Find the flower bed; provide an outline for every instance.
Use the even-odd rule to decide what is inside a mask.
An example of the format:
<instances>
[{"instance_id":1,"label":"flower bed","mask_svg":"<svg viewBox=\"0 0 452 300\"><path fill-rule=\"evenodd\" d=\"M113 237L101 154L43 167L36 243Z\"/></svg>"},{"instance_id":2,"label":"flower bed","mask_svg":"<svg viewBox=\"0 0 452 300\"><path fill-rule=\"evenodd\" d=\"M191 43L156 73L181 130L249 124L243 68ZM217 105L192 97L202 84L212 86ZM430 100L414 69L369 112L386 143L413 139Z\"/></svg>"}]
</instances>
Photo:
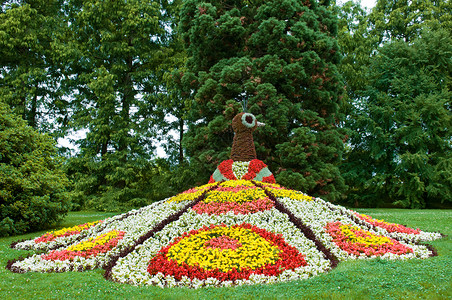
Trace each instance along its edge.
<instances>
[{"instance_id":1,"label":"flower bed","mask_svg":"<svg viewBox=\"0 0 452 300\"><path fill-rule=\"evenodd\" d=\"M71 246L66 249L62 250L55 250L51 251L47 254L42 255L41 258L45 260L72 260L76 257L82 257L87 258L94 257L101 253L105 253L113 249L124 236L126 232L122 231L113 230L103 234L97 237L88 239L88 240Z\"/></svg>"},{"instance_id":2,"label":"flower bed","mask_svg":"<svg viewBox=\"0 0 452 300\"><path fill-rule=\"evenodd\" d=\"M307 266L303 255L295 248L288 245L280 235L274 234L263 229L245 223L240 225L227 226L225 225L205 227L198 230L193 230L177 239L166 247L162 248L156 256L151 260L147 269L151 276L160 273L172 276L177 280L181 280L184 275L192 280L195 278L203 280L210 278L215 278L222 281L244 279L248 280L251 274L263 274L269 276L275 276L280 274L285 270L294 269L301 266Z\"/></svg>"},{"instance_id":3,"label":"flower bed","mask_svg":"<svg viewBox=\"0 0 452 300\"><path fill-rule=\"evenodd\" d=\"M331 235L335 244L348 253L359 256L364 255L369 257L376 256L381 256L387 253L390 253L398 255L413 253L412 249L391 238L380 235L377 235L354 226L347 225L340 222L330 222L325 227L326 231Z\"/></svg>"},{"instance_id":4,"label":"flower bed","mask_svg":"<svg viewBox=\"0 0 452 300\"><path fill-rule=\"evenodd\" d=\"M75 226L69 228L65 228L55 231L48 232L40 237L35 239L34 240L35 243L46 243L54 240L59 237L65 237L73 235L78 234L82 231L94 226L97 224L102 222L101 220L99 221L91 222Z\"/></svg>"},{"instance_id":5,"label":"flower bed","mask_svg":"<svg viewBox=\"0 0 452 300\"><path fill-rule=\"evenodd\" d=\"M384 220L380 220L374 219L371 217L367 215L356 213L356 214L360 219L365 221L375 226L382 228L391 233L396 232L408 234L420 234L420 230L418 229L414 229L406 227L402 225L393 223L385 222Z\"/></svg>"},{"instance_id":6,"label":"flower bed","mask_svg":"<svg viewBox=\"0 0 452 300\"><path fill-rule=\"evenodd\" d=\"M247 201L242 203L232 202L213 202L209 203L201 202L195 205L192 209L199 214L205 213L210 214L215 214L217 215L224 214L231 211L235 214L248 214L271 209L275 205L269 198L265 197L257 200Z\"/></svg>"},{"instance_id":7,"label":"flower bed","mask_svg":"<svg viewBox=\"0 0 452 300\"><path fill-rule=\"evenodd\" d=\"M210 178L209 183L232 180L254 180L271 183L275 183L275 179L273 175L270 171L265 163L260 160L256 159L249 161L241 161L235 162L231 159L222 162L217 168Z\"/></svg>"},{"instance_id":8,"label":"flower bed","mask_svg":"<svg viewBox=\"0 0 452 300\"><path fill-rule=\"evenodd\" d=\"M207 286L226 286L248 284L280 282L307 278L328 271L340 261L351 259L380 257L386 259L426 258L435 254L434 248L418 243L439 238L441 234L427 232L375 219L296 191L287 189L275 183L261 181L239 180L218 181L188 190L175 196L142 208L95 223L88 223L51 232L37 238L14 244L14 248L46 251L21 260L9 262L7 268L15 272L36 271L40 272L77 270L81 271L101 267L106 268L106 277L114 281L138 285L157 285L163 287L182 286L196 288ZM258 176L263 171L257 161L250 169ZM247 167L247 173L242 172L241 179L250 171L249 163Z\"/></svg>"}]
</instances>

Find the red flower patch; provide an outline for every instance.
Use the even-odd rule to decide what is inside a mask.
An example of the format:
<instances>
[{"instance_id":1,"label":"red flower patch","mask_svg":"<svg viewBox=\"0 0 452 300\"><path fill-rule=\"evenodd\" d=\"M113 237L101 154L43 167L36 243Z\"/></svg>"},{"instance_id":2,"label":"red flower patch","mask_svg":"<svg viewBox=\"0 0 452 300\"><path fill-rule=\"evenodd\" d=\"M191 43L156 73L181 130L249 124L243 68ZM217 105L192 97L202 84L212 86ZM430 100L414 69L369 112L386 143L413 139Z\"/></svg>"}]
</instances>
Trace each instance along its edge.
<instances>
[{"instance_id":1,"label":"red flower patch","mask_svg":"<svg viewBox=\"0 0 452 300\"><path fill-rule=\"evenodd\" d=\"M148 267L149 274L154 275L160 272L167 276L172 276L177 280L181 280L184 275L191 279L198 278L196 279L204 280L210 277L223 281L229 280L233 281L241 279L248 279L253 274L261 274L269 276L276 276L280 274L285 270L294 269L302 266L306 266L305 256L299 252L296 248L289 245L285 242L281 234L276 234L246 223L239 225L233 225L232 228L236 228L241 227L252 231L268 241L279 249L278 259L276 263L266 264L261 267L253 269L245 267L240 269L235 268L227 272L220 271L219 269L209 270L201 268L198 264L189 265L183 261L180 265L174 260L167 258L167 254L170 248L177 244L183 239L197 234L203 231L208 231L218 226L212 225L209 227L205 226L198 230L193 230L188 233L184 233L181 237L177 238L174 242L161 249L157 255L150 260ZM224 227L227 225L219 225Z\"/></svg>"},{"instance_id":2,"label":"red flower patch","mask_svg":"<svg viewBox=\"0 0 452 300\"><path fill-rule=\"evenodd\" d=\"M381 256L387 253L391 253L401 255L409 253L413 253L413 250L409 247L391 238L374 234L370 232L351 225L345 225L340 222L330 222L325 227L326 231L330 234L333 239L333 242L340 248L350 254L359 256L364 253L367 256Z\"/></svg>"},{"instance_id":3,"label":"red flower patch","mask_svg":"<svg viewBox=\"0 0 452 300\"><path fill-rule=\"evenodd\" d=\"M356 213L356 214L360 219L365 221L377 227L383 228L387 230L389 232L396 232L408 234L420 234L420 230L419 229L415 229L409 228L399 224L391 223L386 222L382 220L377 220L367 215Z\"/></svg>"}]
</instances>

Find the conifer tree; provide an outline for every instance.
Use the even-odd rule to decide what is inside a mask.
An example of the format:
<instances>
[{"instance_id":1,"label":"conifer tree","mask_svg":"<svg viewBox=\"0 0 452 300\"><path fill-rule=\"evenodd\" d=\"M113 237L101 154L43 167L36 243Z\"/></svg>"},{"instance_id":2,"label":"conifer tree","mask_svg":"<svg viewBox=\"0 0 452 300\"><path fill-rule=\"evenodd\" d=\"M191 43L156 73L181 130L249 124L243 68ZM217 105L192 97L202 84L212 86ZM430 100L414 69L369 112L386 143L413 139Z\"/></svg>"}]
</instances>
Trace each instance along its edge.
<instances>
[{"instance_id":1,"label":"conifer tree","mask_svg":"<svg viewBox=\"0 0 452 300\"><path fill-rule=\"evenodd\" d=\"M339 42L344 56L340 68L346 84L348 99L346 127L351 130L351 137L342 170L346 183L350 187L347 196L349 204L371 206L396 202L405 207L423 207L431 202L442 202L437 196L433 196L432 190L441 191L448 195L443 179L438 179L437 189L428 183L436 176L447 174L447 159L442 161L441 167L435 176L432 168L427 180L425 173L428 164L437 164L428 158L424 160L426 166L417 168L407 168L401 173L403 163L400 159L406 150L400 140L395 140L392 131L399 127L414 129L414 124L403 116L410 116L416 110L421 110L421 95L433 87L432 94L438 93L434 98L422 100L426 103L437 101L432 112L432 116L437 113L443 115L440 111L443 94L439 93L439 82L443 81L442 88L450 89L450 82L447 69L447 50L443 44L429 54L422 50L426 41L422 42L418 39L425 38L437 45L438 30L450 28L451 16L448 12L451 8L451 1L401 1L379 0L374 8L368 14L357 4L349 1L338 10L340 17ZM430 148L431 142L424 141L418 145L419 149L429 149L428 152L436 152L437 147ZM400 83L395 78L403 78L413 86L410 92L408 86L396 87ZM396 117L388 119L375 112L380 109L386 111L387 117L392 112ZM432 122L425 114L420 122ZM416 68L428 68L431 72L424 73ZM419 131L427 132L431 129L422 126ZM421 185L430 185L428 194ZM403 51L414 55L408 59ZM394 75L390 76L387 70L394 70ZM421 178L416 185L414 177ZM415 81L412 76L419 76L419 80ZM433 136L444 133L427 133ZM375 90L379 94L377 103ZM379 78L378 72L385 72ZM408 172L413 175L408 180ZM398 41L392 46L386 45ZM449 121L442 119L443 124ZM404 64L412 64L412 68ZM413 101L417 102L416 109ZM379 134L377 128L382 130Z\"/></svg>"},{"instance_id":2,"label":"conifer tree","mask_svg":"<svg viewBox=\"0 0 452 300\"><path fill-rule=\"evenodd\" d=\"M443 29L432 31L426 29L419 38L413 40L411 44L401 41L397 41L384 45L373 59L368 72L369 84L362 94L366 104L355 111L354 121L350 124L355 131L351 138L352 148L343 167L347 181L355 188L349 192L350 200L367 205L378 205L384 202L411 208L422 208L435 203L451 202L452 196L452 150L450 140L452 133L452 122L450 102L452 96L450 71L451 67L452 41L450 33Z\"/></svg>"},{"instance_id":3,"label":"conifer tree","mask_svg":"<svg viewBox=\"0 0 452 300\"><path fill-rule=\"evenodd\" d=\"M230 124L233 116L242 110L242 105L260 121L267 124L254 133L257 156L270 166L281 184L332 200L336 199L344 189L344 183L336 165L342 160L343 136L337 126L341 117L339 111L343 89L336 66L340 58L336 39L337 25L336 17L328 9L329 1L303 1L287 0L267 1L257 0L241 1L219 0L207 1L189 0L184 3L181 14L181 26L189 57L187 69L181 81L193 94L195 100L191 112L192 123L186 135L185 145L192 164L197 166L200 178L206 180L217 164L229 157L233 134Z\"/></svg>"}]
</instances>

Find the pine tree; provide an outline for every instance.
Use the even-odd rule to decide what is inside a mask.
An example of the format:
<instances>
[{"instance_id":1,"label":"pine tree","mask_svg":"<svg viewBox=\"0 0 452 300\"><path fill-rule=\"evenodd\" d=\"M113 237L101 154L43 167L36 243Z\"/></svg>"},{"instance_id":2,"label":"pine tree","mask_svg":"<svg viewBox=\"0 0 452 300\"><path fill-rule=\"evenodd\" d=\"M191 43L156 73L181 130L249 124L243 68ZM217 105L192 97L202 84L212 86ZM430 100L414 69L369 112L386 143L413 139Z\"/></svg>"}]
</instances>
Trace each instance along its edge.
<instances>
[{"instance_id":1,"label":"pine tree","mask_svg":"<svg viewBox=\"0 0 452 300\"><path fill-rule=\"evenodd\" d=\"M452 200L452 155L450 142L452 123L450 100L452 98L450 73L452 48L452 37L449 32L443 29L431 32L426 29L419 38L413 40L411 44L401 41L389 43L381 48L378 55L374 58L368 73L369 84L363 93L367 103L356 112L353 125L356 131L352 139L353 148L344 167L346 177L356 189L350 196L368 204L377 205L383 202L393 203L403 207L422 208L429 204L446 202Z\"/></svg>"},{"instance_id":2,"label":"pine tree","mask_svg":"<svg viewBox=\"0 0 452 300\"><path fill-rule=\"evenodd\" d=\"M181 14L181 26L189 57L187 69L181 81L193 94L195 100L190 115L191 124L184 141L192 166L196 167L201 180L206 180L220 162L229 157L233 136L230 126L232 118L245 107L266 125L254 133L257 156L266 162L273 170L281 184L333 200L339 197L345 186L337 167L341 159L343 144L343 135L337 127L340 116L339 109L343 89L336 66L340 59L336 38L337 30L336 17L328 9L329 2L283 0L273 1L203 1L191 0L185 2Z\"/></svg>"}]
</instances>

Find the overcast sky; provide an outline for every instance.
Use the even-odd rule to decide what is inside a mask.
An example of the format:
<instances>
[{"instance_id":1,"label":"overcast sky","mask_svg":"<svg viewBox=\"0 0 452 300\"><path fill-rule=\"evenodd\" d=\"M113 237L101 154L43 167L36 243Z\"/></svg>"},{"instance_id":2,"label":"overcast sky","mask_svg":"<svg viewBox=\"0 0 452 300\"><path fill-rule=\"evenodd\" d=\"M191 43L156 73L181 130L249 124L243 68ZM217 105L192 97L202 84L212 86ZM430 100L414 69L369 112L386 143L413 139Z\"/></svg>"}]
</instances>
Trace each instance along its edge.
<instances>
[{"instance_id":1,"label":"overcast sky","mask_svg":"<svg viewBox=\"0 0 452 300\"><path fill-rule=\"evenodd\" d=\"M357 2L359 1L363 7L372 8L375 6L376 2L376 0L364 0L358 1L360 0L355 0L355 2ZM337 0L337 4L341 4L346 2L349 0Z\"/></svg>"}]
</instances>

